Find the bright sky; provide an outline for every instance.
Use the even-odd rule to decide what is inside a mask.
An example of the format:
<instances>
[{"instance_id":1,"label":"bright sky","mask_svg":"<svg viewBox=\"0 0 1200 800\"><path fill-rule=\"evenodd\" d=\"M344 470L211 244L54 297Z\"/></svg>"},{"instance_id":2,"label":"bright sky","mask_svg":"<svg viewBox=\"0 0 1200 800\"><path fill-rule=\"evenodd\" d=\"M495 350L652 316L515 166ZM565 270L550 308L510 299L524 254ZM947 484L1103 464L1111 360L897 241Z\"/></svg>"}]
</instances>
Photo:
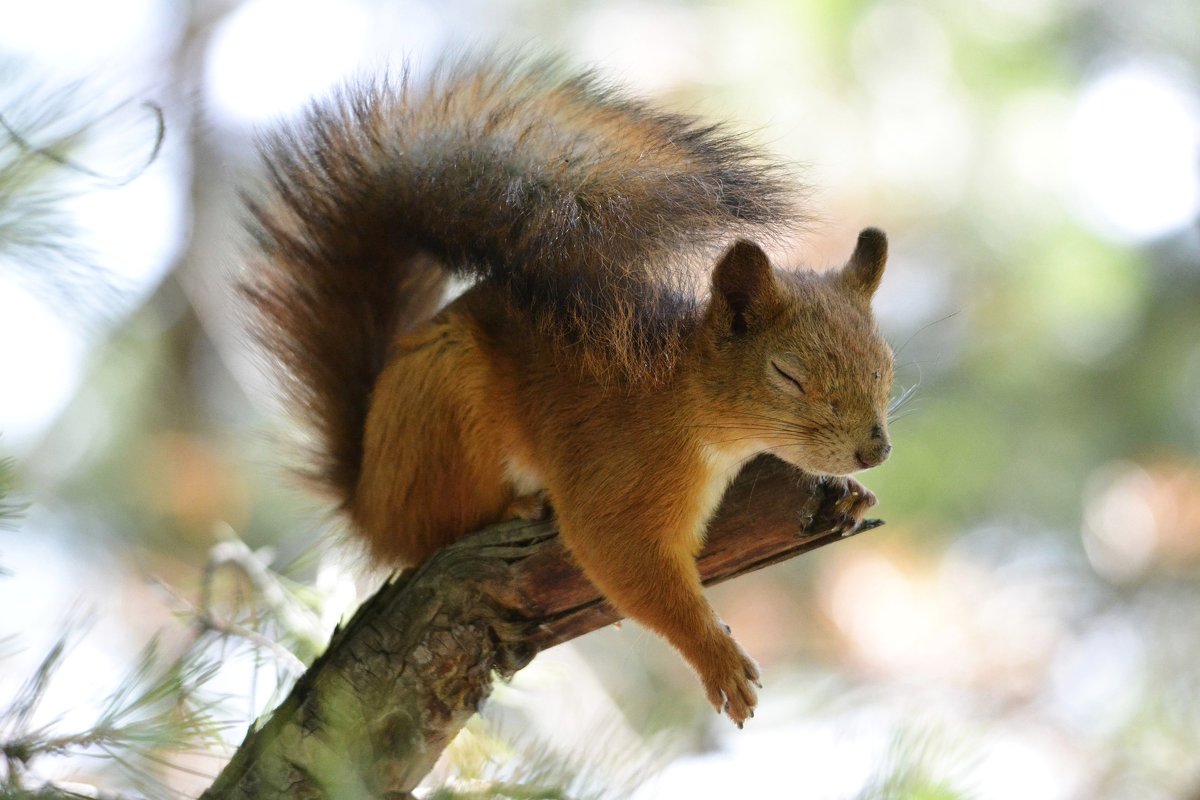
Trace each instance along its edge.
<instances>
[{"instance_id":1,"label":"bright sky","mask_svg":"<svg viewBox=\"0 0 1200 800\"><path fill-rule=\"evenodd\" d=\"M1074 155L1073 199L1089 225L1104 237L1132 243L1153 239L1193 223L1200 212L1200 112L1195 101L1196 87L1183 84L1183 75L1142 62L1127 62L1105 68L1087 85L1077 101L1070 133L1071 151Z\"/></svg>"},{"instance_id":2,"label":"bright sky","mask_svg":"<svg viewBox=\"0 0 1200 800\"><path fill-rule=\"evenodd\" d=\"M297 111L305 102L326 91L358 66L368 38L371 19L363 4L354 0L333 4L319 0L253 0L238 7L215 33L206 65L206 87L215 112L244 124L248 122L266 123Z\"/></svg>"}]
</instances>

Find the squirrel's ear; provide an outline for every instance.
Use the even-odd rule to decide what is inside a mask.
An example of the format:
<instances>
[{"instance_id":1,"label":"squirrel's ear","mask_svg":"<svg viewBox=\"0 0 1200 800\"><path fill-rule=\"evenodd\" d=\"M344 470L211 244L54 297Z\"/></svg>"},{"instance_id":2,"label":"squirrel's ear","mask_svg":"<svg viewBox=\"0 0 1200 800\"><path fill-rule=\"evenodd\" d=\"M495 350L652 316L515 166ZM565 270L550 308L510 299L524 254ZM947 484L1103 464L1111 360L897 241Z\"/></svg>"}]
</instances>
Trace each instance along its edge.
<instances>
[{"instance_id":1,"label":"squirrel's ear","mask_svg":"<svg viewBox=\"0 0 1200 800\"><path fill-rule=\"evenodd\" d=\"M887 258L888 242L884 232L876 228L867 228L860 232L855 250L845 267L840 272L840 282L848 289L869 299L879 287Z\"/></svg>"},{"instance_id":2,"label":"squirrel's ear","mask_svg":"<svg viewBox=\"0 0 1200 800\"><path fill-rule=\"evenodd\" d=\"M727 320L733 333L744 333L749 327L748 321L767 312L779 296L772 265L766 253L756 244L747 240L739 240L725 253L712 272L713 290L713 303L728 315Z\"/></svg>"}]
</instances>

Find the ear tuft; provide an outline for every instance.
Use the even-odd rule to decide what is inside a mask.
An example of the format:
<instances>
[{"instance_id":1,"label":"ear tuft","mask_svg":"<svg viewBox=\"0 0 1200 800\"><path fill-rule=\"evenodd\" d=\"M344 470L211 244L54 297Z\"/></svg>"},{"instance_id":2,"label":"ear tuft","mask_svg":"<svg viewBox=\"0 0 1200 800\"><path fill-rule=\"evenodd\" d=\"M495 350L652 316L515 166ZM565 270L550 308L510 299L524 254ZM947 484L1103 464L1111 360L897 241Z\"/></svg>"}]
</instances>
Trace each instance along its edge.
<instances>
[{"instance_id":1,"label":"ear tuft","mask_svg":"<svg viewBox=\"0 0 1200 800\"><path fill-rule=\"evenodd\" d=\"M860 232L855 250L841 273L841 282L849 289L869 299L877 290L881 282L887 258L888 246L887 238L882 230L875 228L867 228Z\"/></svg>"},{"instance_id":2,"label":"ear tuft","mask_svg":"<svg viewBox=\"0 0 1200 800\"><path fill-rule=\"evenodd\" d=\"M744 333L747 329L747 318L766 311L768 306L778 295L773 269L769 257L758 245L747 240L738 240L726 253L714 268L712 276L714 301L723 301L731 317L730 322L734 333Z\"/></svg>"}]
</instances>

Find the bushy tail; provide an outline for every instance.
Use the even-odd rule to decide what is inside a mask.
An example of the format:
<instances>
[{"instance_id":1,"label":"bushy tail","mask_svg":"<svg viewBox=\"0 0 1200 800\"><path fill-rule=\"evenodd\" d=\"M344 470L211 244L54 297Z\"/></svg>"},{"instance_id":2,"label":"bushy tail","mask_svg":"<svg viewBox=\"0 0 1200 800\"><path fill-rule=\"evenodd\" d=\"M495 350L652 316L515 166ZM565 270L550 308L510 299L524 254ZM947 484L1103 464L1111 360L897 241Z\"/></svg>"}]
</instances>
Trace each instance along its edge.
<instances>
[{"instance_id":1,"label":"bushy tail","mask_svg":"<svg viewBox=\"0 0 1200 800\"><path fill-rule=\"evenodd\" d=\"M784 173L741 139L693 117L659 111L602 83L591 74L567 75L555 61L509 60L444 66L426 86L414 86L406 79L351 88L312 108L299 124L268 137L262 145L270 180L265 191L247 200L261 253L245 288L257 311L257 333L279 363L291 399L316 430L319 480L348 504L357 482L369 396L396 333L429 317L440 300L448 273L488 281L577 364L594 372L640 382L667 373L675 359L679 327L691 318L695 302L688 285L695 260L741 235L766 235L791 221L795 188Z\"/></svg>"}]
</instances>

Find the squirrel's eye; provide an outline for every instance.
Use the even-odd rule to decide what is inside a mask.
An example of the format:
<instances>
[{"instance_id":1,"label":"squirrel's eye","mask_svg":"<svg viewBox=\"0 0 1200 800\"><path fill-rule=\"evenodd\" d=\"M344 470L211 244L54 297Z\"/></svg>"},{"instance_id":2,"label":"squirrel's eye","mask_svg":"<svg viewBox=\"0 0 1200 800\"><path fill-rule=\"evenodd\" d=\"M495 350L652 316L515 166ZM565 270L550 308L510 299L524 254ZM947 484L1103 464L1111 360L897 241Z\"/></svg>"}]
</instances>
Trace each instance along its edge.
<instances>
[{"instance_id":1,"label":"squirrel's eye","mask_svg":"<svg viewBox=\"0 0 1200 800\"><path fill-rule=\"evenodd\" d=\"M800 380L781 368L773 360L771 364L776 373L790 383L802 394L806 393L803 385Z\"/></svg>"},{"instance_id":2,"label":"squirrel's eye","mask_svg":"<svg viewBox=\"0 0 1200 800\"><path fill-rule=\"evenodd\" d=\"M875 370L873 374L873 379L877 380L881 379L881 371L879 370Z\"/></svg>"}]
</instances>

